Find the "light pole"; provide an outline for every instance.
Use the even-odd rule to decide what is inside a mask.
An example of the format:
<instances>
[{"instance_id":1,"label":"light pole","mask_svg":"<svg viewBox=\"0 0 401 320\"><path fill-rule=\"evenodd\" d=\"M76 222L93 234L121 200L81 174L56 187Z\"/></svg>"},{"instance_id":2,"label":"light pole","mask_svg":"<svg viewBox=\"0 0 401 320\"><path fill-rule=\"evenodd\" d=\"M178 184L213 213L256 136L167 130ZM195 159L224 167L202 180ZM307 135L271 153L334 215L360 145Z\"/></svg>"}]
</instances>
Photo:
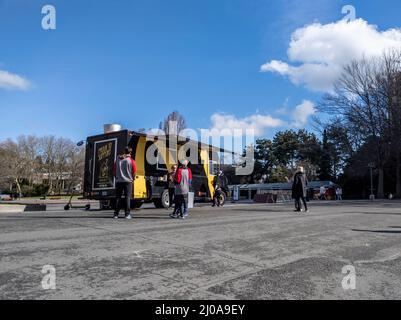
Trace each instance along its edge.
<instances>
[{"instance_id":1,"label":"light pole","mask_svg":"<svg viewBox=\"0 0 401 320\"><path fill-rule=\"evenodd\" d=\"M375 198L375 196L373 192L373 168L375 167L375 163L372 162L368 164L368 166L370 169L370 176L371 184L370 191L371 189L370 200L372 200L372 202Z\"/></svg>"}]
</instances>

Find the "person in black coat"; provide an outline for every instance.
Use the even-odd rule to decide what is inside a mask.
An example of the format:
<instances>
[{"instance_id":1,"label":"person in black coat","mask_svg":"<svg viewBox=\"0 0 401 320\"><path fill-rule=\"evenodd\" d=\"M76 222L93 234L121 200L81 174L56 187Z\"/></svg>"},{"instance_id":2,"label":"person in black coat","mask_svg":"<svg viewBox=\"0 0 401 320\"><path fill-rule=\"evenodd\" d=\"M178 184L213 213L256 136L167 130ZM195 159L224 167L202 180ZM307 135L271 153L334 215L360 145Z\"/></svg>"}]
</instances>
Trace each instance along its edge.
<instances>
[{"instance_id":1,"label":"person in black coat","mask_svg":"<svg viewBox=\"0 0 401 320\"><path fill-rule=\"evenodd\" d=\"M299 167L296 172L293 179L292 190L292 198L296 200L295 201L296 212L300 212L302 211L301 206L301 199L305 209L305 212L308 212L307 204L306 202L308 181L303 167Z\"/></svg>"},{"instance_id":2,"label":"person in black coat","mask_svg":"<svg viewBox=\"0 0 401 320\"><path fill-rule=\"evenodd\" d=\"M226 193L228 189L228 182L227 178L221 170L219 170L218 173L214 179L213 184L215 191L213 198L213 202L212 207L218 206L219 208L222 204L221 205L221 200L220 198L222 193L224 192Z\"/></svg>"}]
</instances>

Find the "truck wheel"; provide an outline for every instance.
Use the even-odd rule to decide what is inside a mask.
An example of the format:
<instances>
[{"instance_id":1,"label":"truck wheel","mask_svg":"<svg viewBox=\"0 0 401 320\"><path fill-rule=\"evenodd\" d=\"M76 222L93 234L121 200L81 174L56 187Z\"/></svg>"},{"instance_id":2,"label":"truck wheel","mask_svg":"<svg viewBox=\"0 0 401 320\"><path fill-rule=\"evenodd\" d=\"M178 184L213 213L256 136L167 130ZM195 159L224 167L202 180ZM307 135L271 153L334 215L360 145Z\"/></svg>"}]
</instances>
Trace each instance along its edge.
<instances>
[{"instance_id":1,"label":"truck wheel","mask_svg":"<svg viewBox=\"0 0 401 320\"><path fill-rule=\"evenodd\" d=\"M162 194L160 198L154 200L154 204L156 208L168 208L169 206L169 190L167 189L165 189Z\"/></svg>"},{"instance_id":2,"label":"truck wheel","mask_svg":"<svg viewBox=\"0 0 401 320\"><path fill-rule=\"evenodd\" d=\"M226 202L227 197L225 192L221 192L220 197L220 205L223 206L224 206L224 205Z\"/></svg>"}]
</instances>

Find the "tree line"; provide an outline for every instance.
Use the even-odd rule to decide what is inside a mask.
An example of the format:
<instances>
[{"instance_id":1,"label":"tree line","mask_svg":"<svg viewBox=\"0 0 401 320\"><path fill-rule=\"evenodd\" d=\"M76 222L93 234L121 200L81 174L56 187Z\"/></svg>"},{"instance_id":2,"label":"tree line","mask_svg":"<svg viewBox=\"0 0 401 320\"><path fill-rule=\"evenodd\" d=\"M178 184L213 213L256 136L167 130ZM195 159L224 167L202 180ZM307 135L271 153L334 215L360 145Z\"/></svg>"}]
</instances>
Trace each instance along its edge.
<instances>
[{"instance_id":1,"label":"tree line","mask_svg":"<svg viewBox=\"0 0 401 320\"><path fill-rule=\"evenodd\" d=\"M242 178L232 176L232 183L286 182L298 165L305 166L310 180L329 180L342 185L345 195L356 198L366 198L370 193L370 171L372 167L374 191L379 199L390 193L401 198L401 50L392 50L384 53L379 57L356 60L345 66L340 76L335 83L333 91L323 96L317 105L319 115L314 118L315 132L289 130L276 133L272 139L259 138L253 147L255 155L255 169L252 175ZM0 143L0 190L14 185L18 193L35 188L34 180L40 174L50 177L45 186L49 193L60 193L62 186L64 173L70 173L69 188L82 181L84 161L84 150L79 148L69 139L48 136L40 138L33 136L21 136L16 142L9 140ZM168 120L176 120L180 129L186 127L184 117L177 112L173 112L158 126L168 132Z\"/></svg>"},{"instance_id":2,"label":"tree line","mask_svg":"<svg viewBox=\"0 0 401 320\"><path fill-rule=\"evenodd\" d=\"M82 184L84 165L84 156L85 152L84 148L79 148L72 140L64 138L52 136L39 137L32 135L22 135L15 141L8 139L0 143L0 189L4 192L11 192L28 196L43 196L49 194L61 194L74 188Z\"/></svg>"},{"instance_id":3,"label":"tree line","mask_svg":"<svg viewBox=\"0 0 401 320\"><path fill-rule=\"evenodd\" d=\"M370 168L373 168L373 191L379 199L391 193L397 197L401 196L401 50L392 50L384 53L380 57L356 60L345 66L340 76L335 83L333 92L324 95L318 103L319 116L314 117L316 133L290 130L276 133L273 139L258 139L255 144L255 169L254 174L241 180L249 183L266 182L285 182L293 173L296 166L301 165L305 167L310 180L329 180L342 185L345 193L354 198L367 198L370 193Z\"/></svg>"}]
</instances>

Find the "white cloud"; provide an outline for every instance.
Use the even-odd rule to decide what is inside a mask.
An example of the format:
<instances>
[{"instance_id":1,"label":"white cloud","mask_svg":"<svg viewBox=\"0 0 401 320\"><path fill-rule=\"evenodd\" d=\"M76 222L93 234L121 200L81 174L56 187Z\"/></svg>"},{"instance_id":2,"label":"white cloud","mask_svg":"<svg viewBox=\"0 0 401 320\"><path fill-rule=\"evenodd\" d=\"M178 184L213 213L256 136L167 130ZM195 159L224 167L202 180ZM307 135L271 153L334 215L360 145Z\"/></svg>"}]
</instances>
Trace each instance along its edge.
<instances>
[{"instance_id":1,"label":"white cloud","mask_svg":"<svg viewBox=\"0 0 401 320\"><path fill-rule=\"evenodd\" d=\"M303 127L308 124L309 117L315 114L316 112L315 104L308 100L304 100L301 104L296 107L292 116L293 120L292 125L294 127L300 128L298 127Z\"/></svg>"},{"instance_id":2,"label":"white cloud","mask_svg":"<svg viewBox=\"0 0 401 320\"><path fill-rule=\"evenodd\" d=\"M268 115L255 114L247 117L242 118L238 118L234 115L214 113L211 117L212 126L212 130L217 130L221 133L223 130L227 130L242 129L245 134L245 130L249 129L254 130L255 136L259 136L263 135L266 130L270 128L276 128L284 125L286 123L280 119L274 118L272 116Z\"/></svg>"},{"instance_id":3,"label":"white cloud","mask_svg":"<svg viewBox=\"0 0 401 320\"><path fill-rule=\"evenodd\" d=\"M25 90L29 89L31 85L29 81L26 79L16 74L12 74L12 73L6 71L0 70L0 88L7 89L12 90L10 89L21 90Z\"/></svg>"},{"instance_id":4,"label":"white cloud","mask_svg":"<svg viewBox=\"0 0 401 320\"><path fill-rule=\"evenodd\" d=\"M372 25L361 19L349 22L343 21L322 25L318 22L296 30L292 35L291 41L287 52L289 60L292 64L281 61L273 60L261 66L261 72L273 72L284 76L288 76L293 83L297 85L303 85L314 91L331 91L333 87L333 83L337 78L341 72L343 66L355 59L367 58L381 55L384 51L396 48L401 50L401 29L391 29L384 31L379 31L376 25Z\"/></svg>"},{"instance_id":5,"label":"white cloud","mask_svg":"<svg viewBox=\"0 0 401 320\"><path fill-rule=\"evenodd\" d=\"M284 119L275 118L269 115L264 115L257 113L243 118L239 118L231 114L224 114L216 113L211 116L211 130L214 134L219 135L225 132L231 132L236 129L242 129L244 136L247 129L254 130L254 134L256 137L260 137L264 135L268 129L275 129L284 127L299 128L306 126L308 123L309 117L315 113L316 111L314 103L308 100L304 100L301 104L295 107L295 109L288 111L289 117L289 122Z\"/></svg>"}]
</instances>

